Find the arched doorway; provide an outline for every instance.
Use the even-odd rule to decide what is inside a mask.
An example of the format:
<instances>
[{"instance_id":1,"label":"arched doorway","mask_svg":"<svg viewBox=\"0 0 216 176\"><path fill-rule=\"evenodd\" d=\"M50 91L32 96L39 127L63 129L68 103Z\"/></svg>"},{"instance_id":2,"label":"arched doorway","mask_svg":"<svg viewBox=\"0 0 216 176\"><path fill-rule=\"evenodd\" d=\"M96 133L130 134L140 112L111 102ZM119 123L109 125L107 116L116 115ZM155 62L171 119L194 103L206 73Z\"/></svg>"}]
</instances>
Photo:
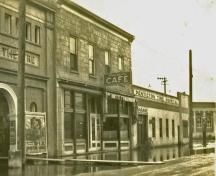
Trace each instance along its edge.
<instances>
[{"instance_id":1,"label":"arched doorway","mask_svg":"<svg viewBox=\"0 0 216 176\"><path fill-rule=\"evenodd\" d=\"M17 129L16 125L17 115L17 99L16 95L11 87L6 84L2 83L0 83L0 156L8 156L9 149L10 150L16 150L17 148ZM13 131L11 131L12 127L11 124L13 124Z\"/></svg>"},{"instance_id":2,"label":"arched doorway","mask_svg":"<svg viewBox=\"0 0 216 176\"><path fill-rule=\"evenodd\" d=\"M6 156L8 155L9 147L9 121L8 117L9 113L9 108L8 103L6 99L1 90L0 91L0 156Z\"/></svg>"}]
</instances>

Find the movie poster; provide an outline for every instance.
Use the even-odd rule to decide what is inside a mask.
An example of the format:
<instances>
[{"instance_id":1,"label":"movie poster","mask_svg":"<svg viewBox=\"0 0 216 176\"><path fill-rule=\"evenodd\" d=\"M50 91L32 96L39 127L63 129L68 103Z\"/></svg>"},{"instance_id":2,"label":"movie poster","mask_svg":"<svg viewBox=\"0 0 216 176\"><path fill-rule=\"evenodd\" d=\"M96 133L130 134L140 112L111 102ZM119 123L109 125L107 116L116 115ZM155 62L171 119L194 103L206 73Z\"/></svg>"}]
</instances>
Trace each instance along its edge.
<instances>
[{"instance_id":1,"label":"movie poster","mask_svg":"<svg viewBox=\"0 0 216 176\"><path fill-rule=\"evenodd\" d=\"M47 153L47 144L46 125L46 117L45 113L31 112L26 112L25 126L26 130L25 129L26 143L26 154L40 154Z\"/></svg>"}]
</instances>

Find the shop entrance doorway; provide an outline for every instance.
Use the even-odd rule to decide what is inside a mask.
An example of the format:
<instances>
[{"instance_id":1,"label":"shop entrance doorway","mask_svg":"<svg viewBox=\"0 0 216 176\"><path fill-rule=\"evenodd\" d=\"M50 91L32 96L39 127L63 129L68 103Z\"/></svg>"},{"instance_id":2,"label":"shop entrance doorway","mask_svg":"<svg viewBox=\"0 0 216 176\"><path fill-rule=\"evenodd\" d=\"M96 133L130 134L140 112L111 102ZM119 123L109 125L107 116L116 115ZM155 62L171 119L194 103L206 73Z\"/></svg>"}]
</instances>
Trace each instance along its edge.
<instances>
[{"instance_id":1,"label":"shop entrance doorway","mask_svg":"<svg viewBox=\"0 0 216 176\"><path fill-rule=\"evenodd\" d=\"M97 114L90 114L90 150L96 150L100 149L101 145L100 142L101 138L100 123L100 116Z\"/></svg>"},{"instance_id":2,"label":"shop entrance doorway","mask_svg":"<svg viewBox=\"0 0 216 176\"><path fill-rule=\"evenodd\" d=\"M146 115L139 115L138 118L138 124L137 129L138 135L137 133L138 137L137 139L138 141L138 147L143 147L146 143L147 141L148 143L148 116Z\"/></svg>"},{"instance_id":3,"label":"shop entrance doorway","mask_svg":"<svg viewBox=\"0 0 216 176\"><path fill-rule=\"evenodd\" d=\"M1 88L0 91L0 156L8 156L9 146L9 116L9 108L7 100L2 92Z\"/></svg>"}]
</instances>

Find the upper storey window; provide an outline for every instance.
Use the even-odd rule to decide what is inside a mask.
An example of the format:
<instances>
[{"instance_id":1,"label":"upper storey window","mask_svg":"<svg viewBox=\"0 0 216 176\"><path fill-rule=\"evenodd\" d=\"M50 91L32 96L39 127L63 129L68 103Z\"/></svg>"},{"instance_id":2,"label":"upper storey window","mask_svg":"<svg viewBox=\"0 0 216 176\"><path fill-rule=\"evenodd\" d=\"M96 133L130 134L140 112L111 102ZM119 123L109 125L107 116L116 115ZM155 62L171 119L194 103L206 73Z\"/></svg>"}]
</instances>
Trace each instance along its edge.
<instances>
[{"instance_id":1,"label":"upper storey window","mask_svg":"<svg viewBox=\"0 0 216 176\"><path fill-rule=\"evenodd\" d=\"M106 74L110 73L110 63L109 52L107 51L105 51L105 72Z\"/></svg>"},{"instance_id":2,"label":"upper storey window","mask_svg":"<svg viewBox=\"0 0 216 176\"><path fill-rule=\"evenodd\" d=\"M26 40L32 41L31 40L31 24L27 22L26 23Z\"/></svg>"},{"instance_id":3,"label":"upper storey window","mask_svg":"<svg viewBox=\"0 0 216 176\"><path fill-rule=\"evenodd\" d=\"M36 44L40 44L40 27L39 26L35 26L35 42Z\"/></svg>"},{"instance_id":4,"label":"upper storey window","mask_svg":"<svg viewBox=\"0 0 216 176\"><path fill-rule=\"evenodd\" d=\"M70 69L73 70L77 71L78 69L77 55L76 48L76 43L77 43L75 38L71 37L70 38L70 45L69 43L70 47L69 45L70 49Z\"/></svg>"},{"instance_id":5,"label":"upper storey window","mask_svg":"<svg viewBox=\"0 0 216 176\"><path fill-rule=\"evenodd\" d=\"M12 17L11 19L11 15L7 14L5 14L5 33L10 34L11 34L12 30L12 26L11 23L12 25L11 21Z\"/></svg>"},{"instance_id":6,"label":"upper storey window","mask_svg":"<svg viewBox=\"0 0 216 176\"><path fill-rule=\"evenodd\" d=\"M124 58L120 57L118 59L118 68L121 72L123 69L123 65L124 61L123 63L123 59Z\"/></svg>"},{"instance_id":7,"label":"upper storey window","mask_svg":"<svg viewBox=\"0 0 216 176\"><path fill-rule=\"evenodd\" d=\"M89 63L89 73L90 75L94 75L95 74L94 59L94 49L92 45L88 45L88 49Z\"/></svg>"}]
</instances>

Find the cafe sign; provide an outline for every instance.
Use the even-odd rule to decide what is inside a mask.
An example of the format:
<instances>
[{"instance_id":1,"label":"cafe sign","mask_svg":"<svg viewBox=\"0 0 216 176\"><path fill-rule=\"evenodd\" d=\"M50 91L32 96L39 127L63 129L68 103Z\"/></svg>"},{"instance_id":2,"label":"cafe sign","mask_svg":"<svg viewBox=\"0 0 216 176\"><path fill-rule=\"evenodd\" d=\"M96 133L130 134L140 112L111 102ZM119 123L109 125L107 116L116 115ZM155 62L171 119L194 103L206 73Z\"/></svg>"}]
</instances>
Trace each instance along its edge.
<instances>
[{"instance_id":1,"label":"cafe sign","mask_svg":"<svg viewBox=\"0 0 216 176\"><path fill-rule=\"evenodd\" d=\"M17 62L18 60L18 49L16 48L1 44L0 45L0 57L4 58L5 59ZM25 57L25 62L26 64L38 67L39 65L39 55L31 53L27 51L26 50Z\"/></svg>"},{"instance_id":2,"label":"cafe sign","mask_svg":"<svg viewBox=\"0 0 216 176\"><path fill-rule=\"evenodd\" d=\"M131 82L131 78L130 74L131 76L130 72L119 72L121 73L116 73L108 74L104 76L104 81L105 85L109 86L110 85L126 84Z\"/></svg>"}]
</instances>

